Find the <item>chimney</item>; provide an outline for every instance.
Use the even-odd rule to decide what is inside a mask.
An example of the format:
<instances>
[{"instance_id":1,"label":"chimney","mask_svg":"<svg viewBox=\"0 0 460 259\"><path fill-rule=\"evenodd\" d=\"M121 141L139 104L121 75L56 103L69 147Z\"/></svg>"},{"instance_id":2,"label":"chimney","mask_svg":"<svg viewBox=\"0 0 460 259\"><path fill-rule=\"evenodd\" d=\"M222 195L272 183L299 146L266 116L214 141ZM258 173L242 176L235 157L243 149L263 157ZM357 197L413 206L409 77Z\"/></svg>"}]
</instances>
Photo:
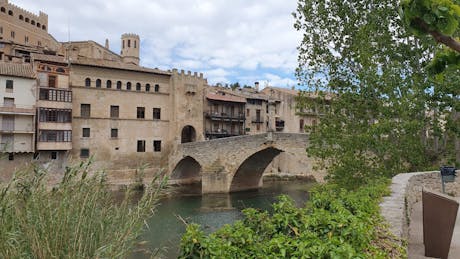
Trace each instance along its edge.
<instances>
[{"instance_id":1,"label":"chimney","mask_svg":"<svg viewBox=\"0 0 460 259\"><path fill-rule=\"evenodd\" d=\"M105 41L105 48L108 49L109 49L109 41L107 38Z\"/></svg>"},{"instance_id":2,"label":"chimney","mask_svg":"<svg viewBox=\"0 0 460 259\"><path fill-rule=\"evenodd\" d=\"M258 93L259 89L259 82L255 82L255 89Z\"/></svg>"}]
</instances>

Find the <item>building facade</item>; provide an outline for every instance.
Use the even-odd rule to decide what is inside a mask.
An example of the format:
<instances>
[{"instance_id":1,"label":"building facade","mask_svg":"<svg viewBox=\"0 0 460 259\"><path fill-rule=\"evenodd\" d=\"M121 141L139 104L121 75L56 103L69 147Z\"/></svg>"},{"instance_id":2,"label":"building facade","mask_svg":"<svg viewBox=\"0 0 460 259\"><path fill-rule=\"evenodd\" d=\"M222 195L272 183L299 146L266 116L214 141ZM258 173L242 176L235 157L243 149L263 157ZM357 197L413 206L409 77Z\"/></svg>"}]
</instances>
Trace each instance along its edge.
<instances>
[{"instance_id":1,"label":"building facade","mask_svg":"<svg viewBox=\"0 0 460 259\"><path fill-rule=\"evenodd\" d=\"M1 167L4 174L0 175L0 179L10 178L13 172L22 168L32 161L35 150L35 125L36 83L36 77L30 64L20 64L5 62L0 62L0 160L2 160Z\"/></svg>"}]
</instances>

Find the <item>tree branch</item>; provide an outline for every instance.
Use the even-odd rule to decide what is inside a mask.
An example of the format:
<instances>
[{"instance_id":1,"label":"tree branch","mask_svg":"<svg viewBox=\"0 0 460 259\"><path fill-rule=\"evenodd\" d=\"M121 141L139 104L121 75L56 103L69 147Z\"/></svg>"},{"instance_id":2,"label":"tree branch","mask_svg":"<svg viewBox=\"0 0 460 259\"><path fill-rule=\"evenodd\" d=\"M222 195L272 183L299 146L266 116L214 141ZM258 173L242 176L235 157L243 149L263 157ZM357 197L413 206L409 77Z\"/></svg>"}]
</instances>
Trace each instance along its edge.
<instances>
[{"instance_id":1,"label":"tree branch","mask_svg":"<svg viewBox=\"0 0 460 259\"><path fill-rule=\"evenodd\" d=\"M453 37L445 35L439 32L440 31L431 30L428 24L423 21L422 19L418 18L413 21L420 27L420 28L431 35L438 42L443 44L456 51L460 53L460 42L457 42Z\"/></svg>"}]
</instances>

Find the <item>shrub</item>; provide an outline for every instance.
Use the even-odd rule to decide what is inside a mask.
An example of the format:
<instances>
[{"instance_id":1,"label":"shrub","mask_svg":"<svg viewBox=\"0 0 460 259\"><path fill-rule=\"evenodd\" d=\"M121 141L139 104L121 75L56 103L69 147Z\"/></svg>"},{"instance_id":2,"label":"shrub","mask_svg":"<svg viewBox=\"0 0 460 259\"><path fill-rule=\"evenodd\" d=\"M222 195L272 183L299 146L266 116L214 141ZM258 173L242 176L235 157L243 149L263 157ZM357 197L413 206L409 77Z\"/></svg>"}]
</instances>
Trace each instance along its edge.
<instances>
[{"instance_id":1,"label":"shrub","mask_svg":"<svg viewBox=\"0 0 460 259\"><path fill-rule=\"evenodd\" d=\"M331 184L321 185L313 190L309 201L304 208L296 208L293 201L288 196L280 196L278 202L272 205L274 211L271 215L267 212L254 209L243 210L244 218L231 225L226 225L215 233L206 236L197 224L188 225L186 232L182 238L180 258L374 258L405 257L404 253L397 242L386 230L379 212L379 202L381 197L388 192L387 183L376 183L351 192Z\"/></svg>"}]
</instances>

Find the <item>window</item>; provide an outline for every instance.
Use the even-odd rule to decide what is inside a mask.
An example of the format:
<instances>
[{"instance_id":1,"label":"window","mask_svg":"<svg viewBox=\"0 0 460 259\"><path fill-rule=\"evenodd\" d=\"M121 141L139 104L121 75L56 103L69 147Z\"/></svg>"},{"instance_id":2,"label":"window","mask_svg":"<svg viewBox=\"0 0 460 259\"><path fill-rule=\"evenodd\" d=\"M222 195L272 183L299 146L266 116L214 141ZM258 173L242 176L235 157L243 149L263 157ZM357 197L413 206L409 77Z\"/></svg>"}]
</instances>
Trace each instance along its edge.
<instances>
[{"instance_id":1,"label":"window","mask_svg":"<svg viewBox=\"0 0 460 259\"><path fill-rule=\"evenodd\" d=\"M122 82L121 81L117 81L117 89L120 90L122 89Z\"/></svg>"},{"instance_id":2,"label":"window","mask_svg":"<svg viewBox=\"0 0 460 259\"><path fill-rule=\"evenodd\" d=\"M91 79L90 78L86 78L85 81L85 87L90 87L91 85Z\"/></svg>"},{"instance_id":3,"label":"window","mask_svg":"<svg viewBox=\"0 0 460 259\"><path fill-rule=\"evenodd\" d=\"M123 39L122 43L122 47L124 50L125 46L125 41Z\"/></svg>"},{"instance_id":4,"label":"window","mask_svg":"<svg viewBox=\"0 0 460 259\"><path fill-rule=\"evenodd\" d=\"M49 74L48 81L48 87L53 88L57 87L56 86L56 76L50 75Z\"/></svg>"},{"instance_id":5,"label":"window","mask_svg":"<svg viewBox=\"0 0 460 259\"><path fill-rule=\"evenodd\" d=\"M145 140L138 140L137 143L137 152L145 152Z\"/></svg>"},{"instance_id":6,"label":"window","mask_svg":"<svg viewBox=\"0 0 460 259\"><path fill-rule=\"evenodd\" d=\"M304 121L303 119L300 119L299 124L299 129L302 133L304 130L304 126L305 128Z\"/></svg>"},{"instance_id":7,"label":"window","mask_svg":"<svg viewBox=\"0 0 460 259\"><path fill-rule=\"evenodd\" d=\"M30 19L26 17L25 20L25 22L29 23Z\"/></svg>"},{"instance_id":8,"label":"window","mask_svg":"<svg viewBox=\"0 0 460 259\"><path fill-rule=\"evenodd\" d=\"M137 48L137 42L138 41L134 40L134 48Z\"/></svg>"},{"instance_id":9,"label":"window","mask_svg":"<svg viewBox=\"0 0 460 259\"><path fill-rule=\"evenodd\" d=\"M12 98L4 97L4 106L7 107L14 107L14 98Z\"/></svg>"},{"instance_id":10,"label":"window","mask_svg":"<svg viewBox=\"0 0 460 259\"><path fill-rule=\"evenodd\" d=\"M131 90L131 82L127 82L127 87L126 85L127 90Z\"/></svg>"},{"instance_id":11,"label":"window","mask_svg":"<svg viewBox=\"0 0 460 259\"><path fill-rule=\"evenodd\" d=\"M46 30L46 26L44 25L42 25L42 29L45 30Z\"/></svg>"},{"instance_id":12,"label":"window","mask_svg":"<svg viewBox=\"0 0 460 259\"><path fill-rule=\"evenodd\" d=\"M147 93L148 92L150 91L150 84L146 84L146 89L145 87Z\"/></svg>"},{"instance_id":13,"label":"window","mask_svg":"<svg viewBox=\"0 0 460 259\"><path fill-rule=\"evenodd\" d=\"M33 20L31 20L31 24L34 25L35 25L35 21Z\"/></svg>"},{"instance_id":14,"label":"window","mask_svg":"<svg viewBox=\"0 0 460 259\"><path fill-rule=\"evenodd\" d=\"M159 92L159 88L160 88L159 84L155 84L154 92L155 90L155 92Z\"/></svg>"},{"instance_id":15,"label":"window","mask_svg":"<svg viewBox=\"0 0 460 259\"><path fill-rule=\"evenodd\" d=\"M14 153L9 153L8 156L8 160L13 161L14 159Z\"/></svg>"},{"instance_id":16,"label":"window","mask_svg":"<svg viewBox=\"0 0 460 259\"><path fill-rule=\"evenodd\" d=\"M90 137L90 128L83 128L82 131L82 137L86 138Z\"/></svg>"},{"instance_id":17,"label":"window","mask_svg":"<svg viewBox=\"0 0 460 259\"><path fill-rule=\"evenodd\" d=\"M83 158L88 158L89 156L89 149L84 148L86 149L81 149L80 152L80 157Z\"/></svg>"},{"instance_id":18,"label":"window","mask_svg":"<svg viewBox=\"0 0 460 259\"><path fill-rule=\"evenodd\" d=\"M68 130L60 131L62 130L40 130L39 133L39 142L71 142L72 140L72 131Z\"/></svg>"},{"instance_id":19,"label":"window","mask_svg":"<svg viewBox=\"0 0 460 259\"><path fill-rule=\"evenodd\" d=\"M131 40L128 39L128 48L132 47L131 46Z\"/></svg>"},{"instance_id":20,"label":"window","mask_svg":"<svg viewBox=\"0 0 460 259\"><path fill-rule=\"evenodd\" d=\"M15 32L13 31L11 31L11 38L13 38L14 40L15 36Z\"/></svg>"},{"instance_id":21,"label":"window","mask_svg":"<svg viewBox=\"0 0 460 259\"><path fill-rule=\"evenodd\" d=\"M101 81L102 80L98 79L96 81L96 86L97 88L101 88Z\"/></svg>"},{"instance_id":22,"label":"window","mask_svg":"<svg viewBox=\"0 0 460 259\"><path fill-rule=\"evenodd\" d=\"M1 12L5 13L6 11L7 10L3 7L1 7L0 11L1 9Z\"/></svg>"},{"instance_id":23,"label":"window","mask_svg":"<svg viewBox=\"0 0 460 259\"><path fill-rule=\"evenodd\" d=\"M118 129L116 128L112 128L111 131L111 138L118 138Z\"/></svg>"},{"instance_id":24,"label":"window","mask_svg":"<svg viewBox=\"0 0 460 259\"><path fill-rule=\"evenodd\" d=\"M66 72L64 68L60 67L56 69L56 72L61 73L65 73Z\"/></svg>"},{"instance_id":25,"label":"window","mask_svg":"<svg viewBox=\"0 0 460 259\"><path fill-rule=\"evenodd\" d=\"M37 23L37 27L40 28L41 26L41 24L39 23Z\"/></svg>"},{"instance_id":26,"label":"window","mask_svg":"<svg viewBox=\"0 0 460 259\"><path fill-rule=\"evenodd\" d=\"M160 120L161 116L161 109L159 108L153 108L153 119L156 120L154 119Z\"/></svg>"},{"instance_id":27,"label":"window","mask_svg":"<svg viewBox=\"0 0 460 259\"><path fill-rule=\"evenodd\" d=\"M159 140L154 140L153 142L153 146L154 152L161 152L161 141Z\"/></svg>"},{"instance_id":28,"label":"window","mask_svg":"<svg viewBox=\"0 0 460 259\"><path fill-rule=\"evenodd\" d=\"M136 91L141 91L141 84L140 83L136 83Z\"/></svg>"},{"instance_id":29,"label":"window","mask_svg":"<svg viewBox=\"0 0 460 259\"><path fill-rule=\"evenodd\" d=\"M29 37L27 36L25 36L24 40L26 44L29 42Z\"/></svg>"},{"instance_id":30,"label":"window","mask_svg":"<svg viewBox=\"0 0 460 259\"><path fill-rule=\"evenodd\" d=\"M6 80L6 89L14 90L13 89L13 80Z\"/></svg>"},{"instance_id":31,"label":"window","mask_svg":"<svg viewBox=\"0 0 460 259\"><path fill-rule=\"evenodd\" d=\"M137 118L140 119L144 119L145 117L145 107L137 107Z\"/></svg>"},{"instance_id":32,"label":"window","mask_svg":"<svg viewBox=\"0 0 460 259\"><path fill-rule=\"evenodd\" d=\"M112 84L111 80L107 80L106 84L106 88L110 89L112 86Z\"/></svg>"},{"instance_id":33,"label":"window","mask_svg":"<svg viewBox=\"0 0 460 259\"><path fill-rule=\"evenodd\" d=\"M89 118L91 114L91 105L89 104L81 104L81 117L85 118Z\"/></svg>"},{"instance_id":34,"label":"window","mask_svg":"<svg viewBox=\"0 0 460 259\"><path fill-rule=\"evenodd\" d=\"M24 19L23 15L19 15L19 19L21 20L25 20Z\"/></svg>"},{"instance_id":35,"label":"window","mask_svg":"<svg viewBox=\"0 0 460 259\"><path fill-rule=\"evenodd\" d=\"M110 117L113 118L119 118L119 107L120 106L112 105L110 107Z\"/></svg>"},{"instance_id":36,"label":"window","mask_svg":"<svg viewBox=\"0 0 460 259\"><path fill-rule=\"evenodd\" d=\"M72 102L72 91L65 90L45 89L41 88L39 94L39 99L41 100L45 100L63 102Z\"/></svg>"},{"instance_id":37,"label":"window","mask_svg":"<svg viewBox=\"0 0 460 259\"><path fill-rule=\"evenodd\" d=\"M13 16L13 11L9 10L8 13L10 16Z\"/></svg>"},{"instance_id":38,"label":"window","mask_svg":"<svg viewBox=\"0 0 460 259\"><path fill-rule=\"evenodd\" d=\"M41 122L49 122L64 123L68 123L72 121L72 115L71 110L66 110L47 108L39 108L39 114L38 114L40 123Z\"/></svg>"},{"instance_id":39,"label":"window","mask_svg":"<svg viewBox=\"0 0 460 259\"><path fill-rule=\"evenodd\" d=\"M56 151L52 151L50 155L50 157L52 160L56 160L57 158L57 152Z\"/></svg>"}]
</instances>

